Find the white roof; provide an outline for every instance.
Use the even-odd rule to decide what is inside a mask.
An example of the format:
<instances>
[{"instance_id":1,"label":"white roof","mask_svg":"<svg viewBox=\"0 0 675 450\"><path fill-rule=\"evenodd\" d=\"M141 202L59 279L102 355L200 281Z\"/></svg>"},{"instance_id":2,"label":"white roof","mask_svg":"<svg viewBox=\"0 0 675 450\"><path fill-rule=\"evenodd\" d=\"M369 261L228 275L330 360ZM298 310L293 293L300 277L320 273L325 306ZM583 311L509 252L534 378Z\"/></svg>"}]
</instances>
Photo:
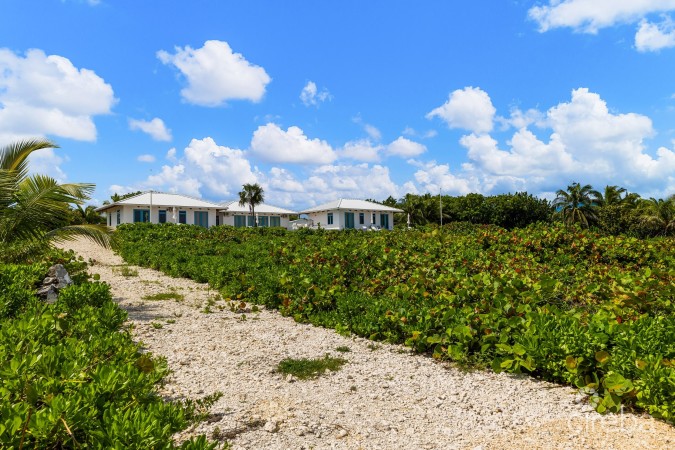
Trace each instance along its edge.
<instances>
[{"instance_id":1,"label":"white roof","mask_svg":"<svg viewBox=\"0 0 675 450\"><path fill-rule=\"evenodd\" d=\"M297 212L279 207L262 203L255 206L255 214L283 214L287 215L292 214L298 214ZM240 206L238 201L228 201L220 204L220 208L228 212L239 213L250 213L248 205Z\"/></svg>"},{"instance_id":2,"label":"white roof","mask_svg":"<svg viewBox=\"0 0 675 450\"><path fill-rule=\"evenodd\" d=\"M308 214L314 212L337 210L360 210L386 212L403 212L402 210L377 203L363 200L353 199L337 199L337 200L306 209L300 212L302 214Z\"/></svg>"},{"instance_id":3,"label":"white roof","mask_svg":"<svg viewBox=\"0 0 675 450\"><path fill-rule=\"evenodd\" d=\"M196 198L179 194L168 193L152 191L147 191L135 196L107 205L100 206L96 211L103 211L110 208L121 205L132 205L147 206L168 207L197 208L212 209L221 209L222 207L218 204L206 201Z\"/></svg>"}]
</instances>

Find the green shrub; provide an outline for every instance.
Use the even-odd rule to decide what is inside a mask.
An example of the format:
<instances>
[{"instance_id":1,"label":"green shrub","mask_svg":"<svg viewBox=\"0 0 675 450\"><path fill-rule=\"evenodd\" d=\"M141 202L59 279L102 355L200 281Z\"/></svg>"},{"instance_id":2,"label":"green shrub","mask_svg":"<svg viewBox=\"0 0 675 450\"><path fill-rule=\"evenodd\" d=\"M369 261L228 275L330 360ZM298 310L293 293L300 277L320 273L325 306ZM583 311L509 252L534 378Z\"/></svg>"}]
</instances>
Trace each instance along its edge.
<instances>
[{"instance_id":1,"label":"green shrub","mask_svg":"<svg viewBox=\"0 0 675 450\"><path fill-rule=\"evenodd\" d=\"M573 385L589 393L598 411L617 411L622 404L639 407L667 420L675 419L674 369L675 353L675 240L671 238L640 239L633 237L604 235L558 224L538 224L510 231L496 226L453 223L441 229L437 227L379 233L234 229L230 227L204 228L139 224L121 226L117 231L120 253L130 263L154 267L174 276L187 276L220 290L226 301L266 304L297 320L335 328L341 333L354 333L372 339L403 343L420 352L466 364L502 371L528 373L541 378Z\"/></svg>"},{"instance_id":2,"label":"green shrub","mask_svg":"<svg viewBox=\"0 0 675 450\"><path fill-rule=\"evenodd\" d=\"M79 285L72 285L65 288L60 291L58 297L58 302L64 305L69 309L78 309L84 306L89 306L100 307L113 299L108 284L101 282L92 282Z\"/></svg>"}]
</instances>

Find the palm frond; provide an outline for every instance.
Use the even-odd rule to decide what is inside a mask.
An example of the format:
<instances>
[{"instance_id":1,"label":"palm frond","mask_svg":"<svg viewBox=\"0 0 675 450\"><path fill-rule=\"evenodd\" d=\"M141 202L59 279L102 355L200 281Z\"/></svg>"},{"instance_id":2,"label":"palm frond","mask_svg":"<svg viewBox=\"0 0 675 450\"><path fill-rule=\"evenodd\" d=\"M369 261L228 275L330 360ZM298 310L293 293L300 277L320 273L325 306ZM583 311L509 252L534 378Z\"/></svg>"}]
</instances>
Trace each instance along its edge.
<instances>
[{"instance_id":1,"label":"palm frond","mask_svg":"<svg viewBox=\"0 0 675 450\"><path fill-rule=\"evenodd\" d=\"M112 247L111 234L111 230L107 227L102 225L85 224L81 225L71 225L55 229L45 234L45 238L54 243L60 243L74 240L81 237L86 238L108 249Z\"/></svg>"},{"instance_id":2,"label":"palm frond","mask_svg":"<svg viewBox=\"0 0 675 450\"><path fill-rule=\"evenodd\" d=\"M38 150L48 148L60 148L54 142L44 139L30 139L28 140L23 140L12 143L0 149L0 169L18 173L20 178L26 176L28 168L28 163L27 159L30 154Z\"/></svg>"}]
</instances>

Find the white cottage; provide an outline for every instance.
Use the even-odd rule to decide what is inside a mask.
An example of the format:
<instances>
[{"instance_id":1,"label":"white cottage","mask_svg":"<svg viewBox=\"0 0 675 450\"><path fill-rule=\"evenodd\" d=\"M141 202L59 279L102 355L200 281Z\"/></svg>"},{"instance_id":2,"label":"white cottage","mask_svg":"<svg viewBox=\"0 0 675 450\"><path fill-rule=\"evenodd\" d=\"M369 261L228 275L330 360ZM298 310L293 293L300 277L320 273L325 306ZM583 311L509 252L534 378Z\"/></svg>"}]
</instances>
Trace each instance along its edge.
<instances>
[{"instance_id":1,"label":"white cottage","mask_svg":"<svg viewBox=\"0 0 675 450\"><path fill-rule=\"evenodd\" d=\"M220 218L220 223L237 227L253 227L256 221L259 227L281 227L290 229L289 219L291 215L297 215L298 212L262 203L255 206L255 217L250 215L249 205L239 205L239 201L231 201L229 202L221 203Z\"/></svg>"},{"instance_id":2,"label":"white cottage","mask_svg":"<svg viewBox=\"0 0 675 450\"><path fill-rule=\"evenodd\" d=\"M192 224L208 227L218 224L218 211L223 208L218 204L183 195L152 191L147 191L132 197L97 208L97 212L105 213L107 225L113 229L123 223L149 222L154 223L169 223Z\"/></svg>"},{"instance_id":3,"label":"white cottage","mask_svg":"<svg viewBox=\"0 0 675 450\"><path fill-rule=\"evenodd\" d=\"M402 213L403 211L399 209L376 203L363 200L351 199L339 199L334 201L313 207L300 212L300 214L306 214L315 227L338 230L345 229L385 229L389 230L393 229L394 222L393 217L393 213Z\"/></svg>"},{"instance_id":4,"label":"white cottage","mask_svg":"<svg viewBox=\"0 0 675 450\"><path fill-rule=\"evenodd\" d=\"M184 195L152 191L147 191L132 197L97 208L96 212L105 213L107 225L113 229L123 223L134 223L139 222L193 224L208 227L216 225L229 225L237 227L253 227L256 221L259 227L280 227L289 228L289 220L291 214L295 215L297 212L265 204L256 205L255 212L255 218L251 216L247 205L241 207L236 200L219 204Z\"/></svg>"}]
</instances>

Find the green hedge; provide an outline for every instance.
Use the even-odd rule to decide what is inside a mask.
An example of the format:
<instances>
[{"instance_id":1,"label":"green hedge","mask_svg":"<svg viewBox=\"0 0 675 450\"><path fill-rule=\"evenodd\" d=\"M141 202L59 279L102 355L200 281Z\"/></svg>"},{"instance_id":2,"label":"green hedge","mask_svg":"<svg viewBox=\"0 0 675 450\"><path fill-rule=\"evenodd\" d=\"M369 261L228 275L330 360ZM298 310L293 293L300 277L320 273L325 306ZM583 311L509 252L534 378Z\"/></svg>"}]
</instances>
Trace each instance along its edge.
<instances>
[{"instance_id":1,"label":"green hedge","mask_svg":"<svg viewBox=\"0 0 675 450\"><path fill-rule=\"evenodd\" d=\"M32 265L0 265L0 448L170 448L175 448L171 435L188 427L194 412L194 406L188 407L181 403L166 403L157 395L156 386L168 372L165 362L142 351L123 327L128 315L112 301L108 285L101 283L84 283L63 289L56 304L44 304L34 297L35 286L46 274L49 264L40 263ZM216 447L202 436L185 443L180 448L203 449ZM64 263L73 255L63 254Z\"/></svg>"},{"instance_id":2,"label":"green hedge","mask_svg":"<svg viewBox=\"0 0 675 450\"><path fill-rule=\"evenodd\" d=\"M156 268L174 276L187 276L221 290L226 299L262 303L300 320L375 339L403 343L438 358L447 358L466 364L492 367L495 371L524 372L540 378L578 386L590 394L598 411L618 411L621 404L634 405L668 421L675 419L675 240L669 238L642 240L633 238L605 236L559 225L538 225L511 231L497 227L451 224L441 231L433 228L415 231L373 232L286 231L266 229L202 228L190 226L137 224L120 226L117 233L120 252L127 262Z\"/></svg>"}]
</instances>

